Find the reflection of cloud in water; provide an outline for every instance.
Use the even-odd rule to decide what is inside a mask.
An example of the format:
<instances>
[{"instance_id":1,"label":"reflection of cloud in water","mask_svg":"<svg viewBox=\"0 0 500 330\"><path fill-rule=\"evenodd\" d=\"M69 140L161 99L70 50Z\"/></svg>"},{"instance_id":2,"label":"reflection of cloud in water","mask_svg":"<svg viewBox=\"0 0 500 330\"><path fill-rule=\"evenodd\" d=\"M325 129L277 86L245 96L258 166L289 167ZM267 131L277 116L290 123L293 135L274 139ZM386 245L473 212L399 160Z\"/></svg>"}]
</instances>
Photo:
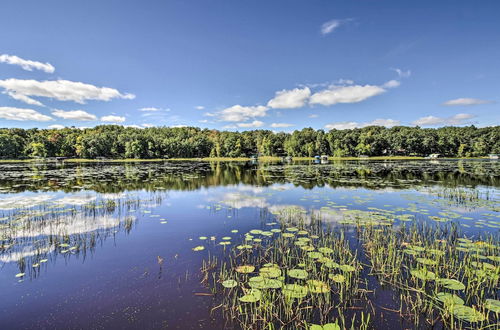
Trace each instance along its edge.
<instances>
[{"instance_id":1,"label":"reflection of cloud in water","mask_svg":"<svg viewBox=\"0 0 500 330\"><path fill-rule=\"evenodd\" d=\"M91 202L97 199L95 195L69 195L71 196L66 196L62 198L55 201L54 202L59 204L70 205L83 205Z\"/></svg>"},{"instance_id":2,"label":"reflection of cloud in water","mask_svg":"<svg viewBox=\"0 0 500 330\"><path fill-rule=\"evenodd\" d=\"M284 191L288 190L293 189L293 187L288 185L274 185L270 187L272 190L279 191Z\"/></svg>"},{"instance_id":3,"label":"reflection of cloud in water","mask_svg":"<svg viewBox=\"0 0 500 330\"><path fill-rule=\"evenodd\" d=\"M16 196L0 199L0 210L13 210L19 208L24 208L33 207L39 205L48 201L53 198L53 195L43 194L42 195L24 196Z\"/></svg>"},{"instance_id":4,"label":"reflection of cloud in water","mask_svg":"<svg viewBox=\"0 0 500 330\"><path fill-rule=\"evenodd\" d=\"M224 194L222 203L223 203L233 208L238 209L249 207L265 208L269 205L264 197L254 196L237 193L228 193Z\"/></svg>"},{"instance_id":5,"label":"reflection of cloud in water","mask_svg":"<svg viewBox=\"0 0 500 330\"><path fill-rule=\"evenodd\" d=\"M49 253L55 250L54 246L51 246L43 248L35 249L31 246L29 247L25 247L23 250L9 253L5 255L0 255L0 262L7 263L12 262L16 262L21 259L24 258L31 257L42 254Z\"/></svg>"},{"instance_id":6,"label":"reflection of cloud in water","mask_svg":"<svg viewBox=\"0 0 500 330\"><path fill-rule=\"evenodd\" d=\"M39 221L30 223L28 228L20 228L12 231L9 229L0 230L0 236L6 236L10 234L14 238L31 237L57 235L68 235L81 234L104 229L108 229L116 227L120 224L120 220L109 216L100 216L94 217L78 215L76 216L71 216L63 217L59 219Z\"/></svg>"},{"instance_id":7,"label":"reflection of cloud in water","mask_svg":"<svg viewBox=\"0 0 500 330\"><path fill-rule=\"evenodd\" d=\"M321 222L330 223L337 222L343 220L345 216L344 210L331 209L325 210L312 209L308 212L303 206L297 205L293 205L277 204L269 207L268 210L277 217L278 220L283 221L290 221L295 222L300 221L307 225L311 223L313 219L317 219L323 221Z\"/></svg>"},{"instance_id":8,"label":"reflection of cloud in water","mask_svg":"<svg viewBox=\"0 0 500 330\"><path fill-rule=\"evenodd\" d=\"M249 191L254 193L255 194L259 194L263 192L264 192L264 188L260 187L253 186L249 185L240 185L242 186L237 186L237 190L239 191L243 191L245 192Z\"/></svg>"},{"instance_id":9,"label":"reflection of cloud in water","mask_svg":"<svg viewBox=\"0 0 500 330\"><path fill-rule=\"evenodd\" d=\"M114 199L112 200L124 198L129 196L128 194L124 193L102 193L100 196L104 199Z\"/></svg>"}]
</instances>

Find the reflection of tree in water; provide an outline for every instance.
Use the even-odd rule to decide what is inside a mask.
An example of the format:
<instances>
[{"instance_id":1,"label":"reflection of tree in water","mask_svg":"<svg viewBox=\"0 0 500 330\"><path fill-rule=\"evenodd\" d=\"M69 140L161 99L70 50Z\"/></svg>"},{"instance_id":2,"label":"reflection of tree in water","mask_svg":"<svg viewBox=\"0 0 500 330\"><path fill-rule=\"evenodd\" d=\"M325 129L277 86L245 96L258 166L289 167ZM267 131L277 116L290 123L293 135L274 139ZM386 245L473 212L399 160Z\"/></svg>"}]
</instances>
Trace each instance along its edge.
<instances>
[{"instance_id":1,"label":"reflection of tree in water","mask_svg":"<svg viewBox=\"0 0 500 330\"><path fill-rule=\"evenodd\" d=\"M42 190L56 191L61 190L67 192L87 189L105 193L115 193L131 190L195 190L204 187L240 184L267 186L276 183L290 183L307 189L328 185L333 187L348 186L374 189L387 187L406 188L416 185L440 185L449 187L486 185L495 187L500 186L500 164L497 162L474 160L469 161L441 160L432 165L429 161L339 161L324 165L315 165L307 162L287 164L265 163L254 165L247 163L223 162L159 162L151 163L45 164L36 165L16 164L1 164L0 179L1 192L37 191Z\"/></svg>"},{"instance_id":2,"label":"reflection of tree in water","mask_svg":"<svg viewBox=\"0 0 500 330\"><path fill-rule=\"evenodd\" d=\"M76 201L76 197L49 201L45 201L31 208L23 203L21 208L11 208L0 210L0 264L17 263L22 278L39 276L46 263L52 262L61 257L67 260L71 258L81 258L84 262L88 253L94 254L96 247L109 238L114 238L117 233L122 231L128 233L132 230L136 218L129 213L141 208L146 202L148 206L160 204L163 196L154 193L150 199L142 200L128 196L124 197L117 196L113 199L101 199L88 201L82 204L71 205L67 203L60 203L66 200Z\"/></svg>"}]
</instances>

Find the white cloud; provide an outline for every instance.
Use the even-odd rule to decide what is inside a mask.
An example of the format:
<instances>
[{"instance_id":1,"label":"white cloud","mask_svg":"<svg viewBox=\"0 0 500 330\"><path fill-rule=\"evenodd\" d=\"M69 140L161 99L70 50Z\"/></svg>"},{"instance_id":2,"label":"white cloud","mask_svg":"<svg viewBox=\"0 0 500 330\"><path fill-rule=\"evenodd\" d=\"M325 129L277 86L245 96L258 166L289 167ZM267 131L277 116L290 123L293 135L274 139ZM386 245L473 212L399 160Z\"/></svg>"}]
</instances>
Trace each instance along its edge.
<instances>
[{"instance_id":1,"label":"white cloud","mask_svg":"<svg viewBox=\"0 0 500 330\"><path fill-rule=\"evenodd\" d=\"M52 118L48 116L42 114L34 110L30 109L10 107L0 107L0 118L8 120L23 121L39 121L43 122L52 120Z\"/></svg>"},{"instance_id":2,"label":"white cloud","mask_svg":"<svg viewBox=\"0 0 500 330\"><path fill-rule=\"evenodd\" d=\"M333 129L341 130L346 129L353 129L359 126L357 122L336 122L338 123L333 123L325 125L325 128L330 130Z\"/></svg>"},{"instance_id":3,"label":"white cloud","mask_svg":"<svg viewBox=\"0 0 500 330\"><path fill-rule=\"evenodd\" d=\"M204 106L198 105L200 106L196 106L195 109L199 110L203 110L206 108Z\"/></svg>"},{"instance_id":4,"label":"white cloud","mask_svg":"<svg viewBox=\"0 0 500 330\"><path fill-rule=\"evenodd\" d=\"M267 106L271 108L275 108L286 109L303 107L307 102L311 94L310 88L306 87L302 89L296 88L292 90L284 90L276 92L275 97L268 102Z\"/></svg>"},{"instance_id":5,"label":"white cloud","mask_svg":"<svg viewBox=\"0 0 500 330\"><path fill-rule=\"evenodd\" d=\"M401 84L401 82L397 80L391 80L389 81L388 81L381 86L384 88L395 88L400 86Z\"/></svg>"},{"instance_id":6,"label":"white cloud","mask_svg":"<svg viewBox=\"0 0 500 330\"><path fill-rule=\"evenodd\" d=\"M344 24L351 20L352 19L333 19L331 20L326 22L322 24L321 29L321 34L325 35L331 33L339 27Z\"/></svg>"},{"instance_id":7,"label":"white cloud","mask_svg":"<svg viewBox=\"0 0 500 330\"><path fill-rule=\"evenodd\" d=\"M179 125L175 125L169 126L172 128L181 128L188 127L187 125L181 124L177 124Z\"/></svg>"},{"instance_id":8,"label":"white cloud","mask_svg":"<svg viewBox=\"0 0 500 330\"><path fill-rule=\"evenodd\" d=\"M411 71L410 70L404 71L398 68L391 68L391 70L395 71L401 79L402 78L406 78L410 76L411 75Z\"/></svg>"},{"instance_id":9,"label":"white cloud","mask_svg":"<svg viewBox=\"0 0 500 330\"><path fill-rule=\"evenodd\" d=\"M140 108L139 111L146 112L156 112L162 110L161 108L153 107L143 107L145 108Z\"/></svg>"},{"instance_id":10,"label":"white cloud","mask_svg":"<svg viewBox=\"0 0 500 330\"><path fill-rule=\"evenodd\" d=\"M155 125L153 124L145 123L141 125L144 127L147 128L155 127Z\"/></svg>"},{"instance_id":11,"label":"white cloud","mask_svg":"<svg viewBox=\"0 0 500 330\"><path fill-rule=\"evenodd\" d=\"M44 97L54 99L61 101L73 101L82 104L89 100L93 100L108 101L115 98L130 99L135 98L135 95L126 93L124 94L115 89L107 87L98 87L93 85L80 82L76 82L65 80L44 81L30 80L26 80L11 78L12 79L0 80L0 87L4 88L7 94L16 99L27 103L34 104L38 102L30 97Z\"/></svg>"},{"instance_id":12,"label":"white cloud","mask_svg":"<svg viewBox=\"0 0 500 330\"><path fill-rule=\"evenodd\" d=\"M87 121L96 120L97 118L96 116L83 110L75 110L67 111L55 109L51 114L57 117L70 120Z\"/></svg>"},{"instance_id":13,"label":"white cloud","mask_svg":"<svg viewBox=\"0 0 500 330\"><path fill-rule=\"evenodd\" d=\"M270 126L273 128L285 128L289 127L294 126L294 124L284 123L272 123Z\"/></svg>"},{"instance_id":14,"label":"white cloud","mask_svg":"<svg viewBox=\"0 0 500 330\"><path fill-rule=\"evenodd\" d=\"M247 106L235 105L226 109L214 114L208 113L204 115L210 116L214 116L218 117L220 121L236 122L240 122L244 121L258 117L262 117L266 116L266 113L269 108L264 106Z\"/></svg>"},{"instance_id":15,"label":"white cloud","mask_svg":"<svg viewBox=\"0 0 500 330\"><path fill-rule=\"evenodd\" d=\"M370 122L361 123L355 122L341 122L333 123L325 125L326 130L327 129L335 129L339 130L348 129L360 128L370 126L380 126L391 127L395 126L400 125L400 121L391 119L376 119Z\"/></svg>"},{"instance_id":16,"label":"white cloud","mask_svg":"<svg viewBox=\"0 0 500 330\"><path fill-rule=\"evenodd\" d=\"M338 86L333 86L328 87L330 88L318 92L314 94L310 97L309 104L319 104L327 106L332 105L339 103L355 103L363 101L371 97L384 93L386 90L379 86L370 85Z\"/></svg>"},{"instance_id":17,"label":"white cloud","mask_svg":"<svg viewBox=\"0 0 500 330\"><path fill-rule=\"evenodd\" d=\"M261 121L255 120L255 121L248 123L236 123L237 127L244 128L256 128L261 127L265 124Z\"/></svg>"},{"instance_id":18,"label":"white cloud","mask_svg":"<svg viewBox=\"0 0 500 330\"><path fill-rule=\"evenodd\" d=\"M473 98L456 98L458 99L454 99L444 102L443 105L448 106L466 106L477 105L493 103L493 101L479 99Z\"/></svg>"},{"instance_id":19,"label":"white cloud","mask_svg":"<svg viewBox=\"0 0 500 330\"><path fill-rule=\"evenodd\" d=\"M37 62L39 61L26 60L14 55L2 54L0 57L0 63L5 63L13 65L18 65L23 69L27 71L31 71L34 69L43 71L47 73L53 73L55 70L54 66L47 62L48 63Z\"/></svg>"},{"instance_id":20,"label":"white cloud","mask_svg":"<svg viewBox=\"0 0 500 330\"><path fill-rule=\"evenodd\" d=\"M126 118L121 116L109 115L107 116L105 116L101 117L101 121L104 122L122 123L126 121Z\"/></svg>"},{"instance_id":21,"label":"white cloud","mask_svg":"<svg viewBox=\"0 0 500 330\"><path fill-rule=\"evenodd\" d=\"M418 126L426 126L449 125L459 125L468 123L471 119L476 116L471 114L460 113L450 117L440 117L430 116L422 117L417 120L413 121L412 124Z\"/></svg>"},{"instance_id":22,"label":"white cloud","mask_svg":"<svg viewBox=\"0 0 500 330\"><path fill-rule=\"evenodd\" d=\"M316 114L312 114L307 117L312 118L317 118L320 116Z\"/></svg>"},{"instance_id":23,"label":"white cloud","mask_svg":"<svg viewBox=\"0 0 500 330\"><path fill-rule=\"evenodd\" d=\"M63 125L56 124L48 126L49 129L62 129L66 127Z\"/></svg>"}]
</instances>

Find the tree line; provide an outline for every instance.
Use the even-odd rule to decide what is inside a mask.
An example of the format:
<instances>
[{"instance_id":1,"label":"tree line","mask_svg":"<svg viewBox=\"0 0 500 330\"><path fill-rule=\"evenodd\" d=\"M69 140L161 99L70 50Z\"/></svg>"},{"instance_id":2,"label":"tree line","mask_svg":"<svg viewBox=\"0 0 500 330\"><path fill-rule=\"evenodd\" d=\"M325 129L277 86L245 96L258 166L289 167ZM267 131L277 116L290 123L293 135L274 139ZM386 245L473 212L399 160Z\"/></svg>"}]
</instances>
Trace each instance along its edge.
<instances>
[{"instance_id":1,"label":"tree line","mask_svg":"<svg viewBox=\"0 0 500 330\"><path fill-rule=\"evenodd\" d=\"M478 128L474 126L460 127L425 128L400 126L389 128L378 126L341 130L334 129L329 131L306 128L289 133L266 130L256 130L240 132L222 131L192 127L155 127L142 129L115 125L103 125L92 128L36 129L0 128L0 159L18 159L40 157L64 157L93 159L99 157L118 159L123 158L139 158L143 159L164 158L239 157L247 157L255 155L274 156L311 157L317 155L328 155L336 157L357 156L424 156L435 153L448 157L476 157L500 153L500 126Z\"/></svg>"}]
</instances>

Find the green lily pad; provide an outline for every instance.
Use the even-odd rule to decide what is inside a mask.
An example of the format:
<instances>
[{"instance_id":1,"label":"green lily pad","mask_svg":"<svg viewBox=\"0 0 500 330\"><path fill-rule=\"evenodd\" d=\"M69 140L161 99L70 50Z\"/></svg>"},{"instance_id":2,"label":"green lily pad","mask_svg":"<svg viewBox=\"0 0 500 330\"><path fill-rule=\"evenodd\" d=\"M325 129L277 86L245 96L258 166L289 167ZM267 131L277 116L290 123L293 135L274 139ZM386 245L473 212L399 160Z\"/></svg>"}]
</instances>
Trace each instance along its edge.
<instances>
[{"instance_id":1,"label":"green lily pad","mask_svg":"<svg viewBox=\"0 0 500 330\"><path fill-rule=\"evenodd\" d=\"M442 285L446 288L452 290L463 290L465 289L465 285L461 282L457 280L453 279L438 279L437 282Z\"/></svg>"},{"instance_id":2,"label":"green lily pad","mask_svg":"<svg viewBox=\"0 0 500 330\"><path fill-rule=\"evenodd\" d=\"M341 265L340 264L339 269L345 272L352 272L356 270L357 269L354 266L350 265L345 264L347 265Z\"/></svg>"},{"instance_id":3,"label":"green lily pad","mask_svg":"<svg viewBox=\"0 0 500 330\"><path fill-rule=\"evenodd\" d=\"M341 283L345 282L345 276L341 274L329 274L329 276L328 277L333 281L337 283Z\"/></svg>"},{"instance_id":4,"label":"green lily pad","mask_svg":"<svg viewBox=\"0 0 500 330\"><path fill-rule=\"evenodd\" d=\"M284 233L283 232L282 237L288 238L292 238L296 236L292 233Z\"/></svg>"},{"instance_id":5,"label":"green lily pad","mask_svg":"<svg viewBox=\"0 0 500 330\"><path fill-rule=\"evenodd\" d=\"M262 295L261 291L258 289L251 289L248 293L238 299L242 302L251 303L256 302L260 300Z\"/></svg>"},{"instance_id":6,"label":"green lily pad","mask_svg":"<svg viewBox=\"0 0 500 330\"><path fill-rule=\"evenodd\" d=\"M485 320L485 316L480 312L472 308L467 306L459 305L460 306L455 306L450 309L450 310L456 318L472 323L484 321Z\"/></svg>"},{"instance_id":7,"label":"green lily pad","mask_svg":"<svg viewBox=\"0 0 500 330\"><path fill-rule=\"evenodd\" d=\"M256 229L252 229L254 230L250 230L249 233L255 235L261 234L262 232L262 230Z\"/></svg>"},{"instance_id":8,"label":"green lily pad","mask_svg":"<svg viewBox=\"0 0 500 330\"><path fill-rule=\"evenodd\" d=\"M279 268L272 266L270 267L264 267L260 269L260 275L267 278L276 278L280 276L281 276L281 271Z\"/></svg>"},{"instance_id":9,"label":"green lily pad","mask_svg":"<svg viewBox=\"0 0 500 330\"><path fill-rule=\"evenodd\" d=\"M445 292L439 292L436 296L437 299L442 302L445 306L462 305L464 304L464 301L458 296L454 294Z\"/></svg>"},{"instance_id":10,"label":"green lily pad","mask_svg":"<svg viewBox=\"0 0 500 330\"><path fill-rule=\"evenodd\" d=\"M251 265L240 265L242 266L238 266L235 270L239 273L251 273L255 270L255 266Z\"/></svg>"},{"instance_id":11,"label":"green lily pad","mask_svg":"<svg viewBox=\"0 0 500 330\"><path fill-rule=\"evenodd\" d=\"M334 250L330 248L326 247L320 247L322 248L318 248L318 252L319 251L324 254L330 254L334 252Z\"/></svg>"},{"instance_id":12,"label":"green lily pad","mask_svg":"<svg viewBox=\"0 0 500 330\"><path fill-rule=\"evenodd\" d=\"M310 292L315 293L326 293L330 291L330 288L327 283L317 280L308 280L307 283L308 288Z\"/></svg>"},{"instance_id":13,"label":"green lily pad","mask_svg":"<svg viewBox=\"0 0 500 330\"><path fill-rule=\"evenodd\" d=\"M197 246L191 249L194 251L201 251L205 249L205 247L203 246Z\"/></svg>"},{"instance_id":14,"label":"green lily pad","mask_svg":"<svg viewBox=\"0 0 500 330\"><path fill-rule=\"evenodd\" d=\"M496 313L500 313L500 300L490 299L486 299L484 306L487 309Z\"/></svg>"},{"instance_id":15,"label":"green lily pad","mask_svg":"<svg viewBox=\"0 0 500 330\"><path fill-rule=\"evenodd\" d=\"M426 265L436 265L437 263L437 261L431 259L425 258L416 258L416 261L419 263Z\"/></svg>"},{"instance_id":16,"label":"green lily pad","mask_svg":"<svg viewBox=\"0 0 500 330\"><path fill-rule=\"evenodd\" d=\"M308 252L307 254L309 258L314 259L318 259L322 257L323 256L322 253L318 252Z\"/></svg>"},{"instance_id":17,"label":"green lily pad","mask_svg":"<svg viewBox=\"0 0 500 330\"><path fill-rule=\"evenodd\" d=\"M288 272L288 276L297 279L306 279L308 276L308 272L302 269L293 269L289 271Z\"/></svg>"},{"instance_id":18,"label":"green lily pad","mask_svg":"<svg viewBox=\"0 0 500 330\"><path fill-rule=\"evenodd\" d=\"M246 245L238 245L236 248L239 250L247 249L251 249L253 248L252 245L248 245L248 244Z\"/></svg>"},{"instance_id":19,"label":"green lily pad","mask_svg":"<svg viewBox=\"0 0 500 330\"><path fill-rule=\"evenodd\" d=\"M283 293L287 298L292 299L298 299L303 298L308 294L308 290L306 286L295 284L286 284L283 289Z\"/></svg>"},{"instance_id":20,"label":"green lily pad","mask_svg":"<svg viewBox=\"0 0 500 330\"><path fill-rule=\"evenodd\" d=\"M424 269L414 269L410 271L410 273L411 275L424 281L431 280L435 280L436 278L436 276L434 272L428 271Z\"/></svg>"},{"instance_id":21,"label":"green lily pad","mask_svg":"<svg viewBox=\"0 0 500 330\"><path fill-rule=\"evenodd\" d=\"M17 278L19 278L24 276L26 274L24 273L19 273L14 276Z\"/></svg>"},{"instance_id":22,"label":"green lily pad","mask_svg":"<svg viewBox=\"0 0 500 330\"><path fill-rule=\"evenodd\" d=\"M232 288L236 286L237 286L237 281L232 279L229 279L224 281L223 280L222 285L226 288Z\"/></svg>"}]
</instances>

